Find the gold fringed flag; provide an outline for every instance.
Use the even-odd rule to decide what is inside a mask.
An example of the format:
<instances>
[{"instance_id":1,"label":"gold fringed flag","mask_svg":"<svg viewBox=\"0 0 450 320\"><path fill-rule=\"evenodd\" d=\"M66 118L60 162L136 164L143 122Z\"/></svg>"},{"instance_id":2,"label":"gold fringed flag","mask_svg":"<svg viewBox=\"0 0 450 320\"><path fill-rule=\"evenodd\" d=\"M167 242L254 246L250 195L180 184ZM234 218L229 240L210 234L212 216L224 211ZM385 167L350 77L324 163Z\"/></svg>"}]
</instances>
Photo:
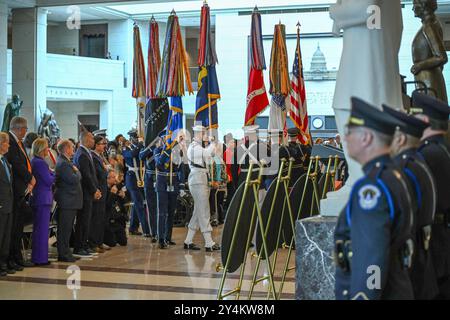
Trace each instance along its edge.
<instances>
[{"instance_id":1,"label":"gold fringed flag","mask_svg":"<svg viewBox=\"0 0 450 320\"><path fill-rule=\"evenodd\" d=\"M284 136L288 135L287 134L286 119L287 115L286 106L286 99L290 92L291 88L288 67L288 58L286 46L285 31L285 25L279 24L275 26L271 55L270 74L270 92L272 96L269 123L269 129L275 129L284 131Z\"/></svg>"},{"instance_id":2,"label":"gold fringed flag","mask_svg":"<svg viewBox=\"0 0 450 320\"><path fill-rule=\"evenodd\" d=\"M182 40L180 27L177 15L176 15L174 10L168 19L166 33L161 69L158 77L157 94L160 97L173 97L184 96L185 92L185 79L189 94L193 93L192 85L189 72L186 52Z\"/></svg>"},{"instance_id":3,"label":"gold fringed flag","mask_svg":"<svg viewBox=\"0 0 450 320\"><path fill-rule=\"evenodd\" d=\"M303 70L302 57L300 45L300 24L299 22L297 32L297 42L291 82L292 89L290 93L289 102L289 115L293 123L301 131L297 139L304 145L312 144L308 117L306 96L305 83L303 75Z\"/></svg>"},{"instance_id":4,"label":"gold fringed flag","mask_svg":"<svg viewBox=\"0 0 450 320\"><path fill-rule=\"evenodd\" d=\"M146 75L144 61L140 36L140 32L139 28L137 24L135 24L133 30L134 55L133 58L133 83L132 96L136 98L138 123L138 135L142 138L144 135L144 120L145 116L146 96Z\"/></svg>"},{"instance_id":5,"label":"gold fringed flag","mask_svg":"<svg viewBox=\"0 0 450 320\"><path fill-rule=\"evenodd\" d=\"M263 77L263 71L266 67L262 39L261 14L260 16L257 8L255 7L252 15L250 52L251 62L247 98L247 105L244 124L245 123L246 126L253 125L258 115L262 113L269 104L269 103Z\"/></svg>"},{"instance_id":6,"label":"gold fringed flag","mask_svg":"<svg viewBox=\"0 0 450 320\"><path fill-rule=\"evenodd\" d=\"M156 98L156 90L158 78L158 74L160 69L161 63L160 49L159 42L159 28L158 24L153 16L150 22L149 33L148 60L147 87L147 98Z\"/></svg>"}]
</instances>

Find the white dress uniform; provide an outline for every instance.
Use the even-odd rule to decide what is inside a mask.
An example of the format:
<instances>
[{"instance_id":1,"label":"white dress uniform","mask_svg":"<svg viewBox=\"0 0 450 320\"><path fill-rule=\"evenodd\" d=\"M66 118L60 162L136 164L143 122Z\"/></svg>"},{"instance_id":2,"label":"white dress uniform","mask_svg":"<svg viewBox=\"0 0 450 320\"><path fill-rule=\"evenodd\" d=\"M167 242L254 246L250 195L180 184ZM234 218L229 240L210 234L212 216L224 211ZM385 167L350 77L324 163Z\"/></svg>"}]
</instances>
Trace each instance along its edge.
<instances>
[{"instance_id":1,"label":"white dress uniform","mask_svg":"<svg viewBox=\"0 0 450 320\"><path fill-rule=\"evenodd\" d=\"M209 201L210 189L208 183L208 168L207 166L211 161L215 148L215 143L212 143L208 148L203 148L202 143L195 139L194 139L187 151L187 156L189 161L190 171L191 169L188 179L189 188L194 200L194 208L192 217L188 226L189 230L185 242L187 245L191 244L196 231L199 229L202 233L205 241L205 248L211 248L215 244L211 236L212 228L210 222L210 208Z\"/></svg>"}]
</instances>

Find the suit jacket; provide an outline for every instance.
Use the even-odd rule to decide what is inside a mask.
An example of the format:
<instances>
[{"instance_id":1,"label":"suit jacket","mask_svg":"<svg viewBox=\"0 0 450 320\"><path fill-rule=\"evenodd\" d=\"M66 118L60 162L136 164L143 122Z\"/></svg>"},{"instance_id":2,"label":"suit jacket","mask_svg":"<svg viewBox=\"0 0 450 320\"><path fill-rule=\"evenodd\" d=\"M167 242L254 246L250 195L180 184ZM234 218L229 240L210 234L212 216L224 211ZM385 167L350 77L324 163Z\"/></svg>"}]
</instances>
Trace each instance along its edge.
<instances>
[{"instance_id":1,"label":"suit jacket","mask_svg":"<svg viewBox=\"0 0 450 320\"><path fill-rule=\"evenodd\" d=\"M57 162L55 170L56 176L56 184L55 199L57 203L59 208L64 209L78 210L82 208L83 197L83 193L81 183L82 178L79 170L74 170L73 165L65 156L60 156L57 158Z\"/></svg>"},{"instance_id":2,"label":"suit jacket","mask_svg":"<svg viewBox=\"0 0 450 320\"><path fill-rule=\"evenodd\" d=\"M45 160L39 157L35 156L31 162L32 170L34 174L36 180L36 184L33 191L30 204L33 206L46 205L53 205L53 193L52 189L55 178L54 173L50 171L49 167Z\"/></svg>"},{"instance_id":3,"label":"suit jacket","mask_svg":"<svg viewBox=\"0 0 450 320\"><path fill-rule=\"evenodd\" d=\"M81 181L83 192L83 200L93 199L95 193L98 188L98 183L95 169L93 161L90 154L87 150L80 146L74 156L74 163L80 171L82 177Z\"/></svg>"},{"instance_id":4,"label":"suit jacket","mask_svg":"<svg viewBox=\"0 0 450 320\"><path fill-rule=\"evenodd\" d=\"M16 202L20 201L23 197L28 186L31 181L33 176L29 173L27 165L27 157L21 150L18 144L13 135L9 132L9 139L10 145L8 153L5 156L12 167L13 184L14 200Z\"/></svg>"},{"instance_id":5,"label":"suit jacket","mask_svg":"<svg viewBox=\"0 0 450 320\"><path fill-rule=\"evenodd\" d=\"M99 156L96 153L92 152L93 161L97 179L98 183L98 187L102 194L102 197L97 201L106 201L107 189L107 179L108 173L103 164L103 159Z\"/></svg>"},{"instance_id":6,"label":"suit jacket","mask_svg":"<svg viewBox=\"0 0 450 320\"><path fill-rule=\"evenodd\" d=\"M6 174L5 169L0 159L0 214L11 213L13 210L13 199L12 178L13 180L12 171L12 167L7 163L10 172L10 176L11 182L8 178Z\"/></svg>"}]
</instances>

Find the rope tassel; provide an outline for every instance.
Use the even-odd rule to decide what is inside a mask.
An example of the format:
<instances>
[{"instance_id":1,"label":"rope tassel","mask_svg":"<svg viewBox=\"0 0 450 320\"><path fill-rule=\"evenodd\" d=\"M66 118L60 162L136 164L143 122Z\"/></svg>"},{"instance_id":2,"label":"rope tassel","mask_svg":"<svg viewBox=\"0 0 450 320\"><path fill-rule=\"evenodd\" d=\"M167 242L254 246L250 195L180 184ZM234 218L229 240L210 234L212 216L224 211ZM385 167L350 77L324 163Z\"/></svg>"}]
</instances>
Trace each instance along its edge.
<instances>
[{"instance_id":1,"label":"rope tassel","mask_svg":"<svg viewBox=\"0 0 450 320\"><path fill-rule=\"evenodd\" d=\"M189 94L193 93L192 85L189 72L186 52L182 41L181 32L177 16L174 12L168 19L161 69L158 79L157 94L160 97L165 97L184 96L185 91L184 87L186 78L186 83Z\"/></svg>"}]
</instances>

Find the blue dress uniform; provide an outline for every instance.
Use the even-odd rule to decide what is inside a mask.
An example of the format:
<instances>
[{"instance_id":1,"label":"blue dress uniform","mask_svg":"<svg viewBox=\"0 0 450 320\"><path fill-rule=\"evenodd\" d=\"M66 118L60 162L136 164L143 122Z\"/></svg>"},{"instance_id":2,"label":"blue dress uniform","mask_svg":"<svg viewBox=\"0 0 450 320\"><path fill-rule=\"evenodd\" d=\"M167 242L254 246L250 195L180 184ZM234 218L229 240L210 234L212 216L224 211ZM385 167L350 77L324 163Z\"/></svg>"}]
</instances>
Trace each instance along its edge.
<instances>
[{"instance_id":1,"label":"blue dress uniform","mask_svg":"<svg viewBox=\"0 0 450 320\"><path fill-rule=\"evenodd\" d=\"M156 178L156 190L157 196L159 224L158 227L158 233L160 248L162 249L166 248L168 244L175 245L172 241L172 232L174 215L177 205L177 199L179 192L179 168L182 156L179 147L175 146L175 149L164 151L162 146L155 150Z\"/></svg>"},{"instance_id":2,"label":"blue dress uniform","mask_svg":"<svg viewBox=\"0 0 450 320\"><path fill-rule=\"evenodd\" d=\"M437 133L422 140L422 144L417 151L422 155L432 172L435 179L437 191L437 204L432 232L430 247L433 262L437 276L440 294L439 298L450 299L450 191L450 146L446 140L444 134L448 129L448 121L450 112L450 108L446 103L426 95L415 92L413 95L413 104L416 108L416 110L421 108L424 115L428 116L430 123L430 128Z\"/></svg>"},{"instance_id":3,"label":"blue dress uniform","mask_svg":"<svg viewBox=\"0 0 450 320\"><path fill-rule=\"evenodd\" d=\"M417 148L412 145L395 156L394 161L404 172L411 187L413 196L412 199L415 205L415 243L415 247L411 272L411 279L414 291L415 298L421 300L430 300L437 296L439 292L437 281L430 250L430 241L432 237L432 226L436 209L437 193L435 181L430 169L421 154L417 152ZM383 105L383 110L399 120L402 124L399 129L402 133L415 139L420 139L428 125L424 122L416 118Z\"/></svg>"},{"instance_id":4,"label":"blue dress uniform","mask_svg":"<svg viewBox=\"0 0 450 320\"><path fill-rule=\"evenodd\" d=\"M144 206L143 186L138 186L138 182L145 177L141 177L139 153L143 149L143 145L140 143L136 145L133 144L129 147L124 148L122 153L127 167L127 171L125 179L126 187L130 194L133 202L133 210L130 221L130 232L136 232L138 227L136 217L138 218L145 236L149 236L150 232L148 223L146 217Z\"/></svg>"},{"instance_id":5,"label":"blue dress uniform","mask_svg":"<svg viewBox=\"0 0 450 320\"><path fill-rule=\"evenodd\" d=\"M347 205L340 214L335 231L335 247L334 254L336 263L335 290L336 298L341 300L356 299L413 299L413 292L408 269L411 263L412 247L411 243L413 216L409 191L402 173L393 162L388 153L375 157L363 165L364 176L353 185L349 201ZM363 126L392 136L398 124L392 117L358 99L353 98L349 126Z\"/></svg>"},{"instance_id":6,"label":"blue dress uniform","mask_svg":"<svg viewBox=\"0 0 450 320\"><path fill-rule=\"evenodd\" d=\"M150 228L150 233L153 239L154 243L158 237L158 227L157 220L158 222L157 200L155 188L156 178L156 174L155 159L154 152L157 146L151 146L153 147L148 147L140 152L139 157L141 161L145 161L145 175L144 184L145 198L147 206L149 218Z\"/></svg>"}]
</instances>

